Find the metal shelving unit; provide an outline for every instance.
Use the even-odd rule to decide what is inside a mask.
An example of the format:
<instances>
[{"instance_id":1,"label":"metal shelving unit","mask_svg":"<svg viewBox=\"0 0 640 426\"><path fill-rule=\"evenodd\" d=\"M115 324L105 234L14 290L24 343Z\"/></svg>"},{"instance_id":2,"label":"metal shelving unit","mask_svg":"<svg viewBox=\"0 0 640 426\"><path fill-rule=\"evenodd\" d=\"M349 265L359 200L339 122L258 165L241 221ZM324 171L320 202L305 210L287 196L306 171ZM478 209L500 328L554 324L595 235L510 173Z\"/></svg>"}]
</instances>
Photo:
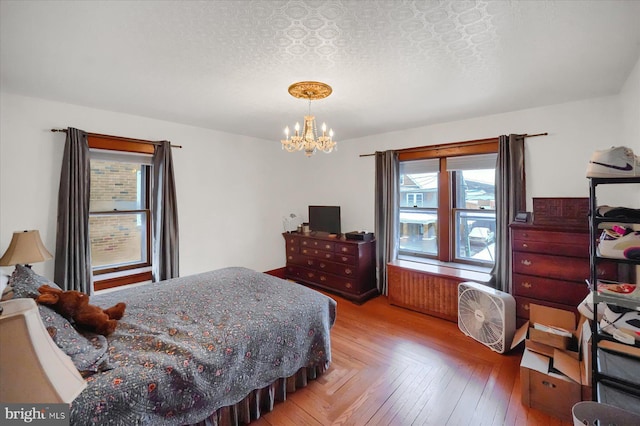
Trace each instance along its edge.
<instances>
[{"instance_id":1,"label":"metal shelving unit","mask_svg":"<svg viewBox=\"0 0 640 426\"><path fill-rule=\"evenodd\" d=\"M601 348L599 343L605 340L617 342L611 335L601 331L598 321L595 317L592 323L592 374L593 400L603 402L603 396L606 392L608 404L612 398L620 408L628 410L635 408L634 412L640 414L640 359ZM606 223L615 224L640 224L640 219L627 217L600 217L596 215L598 207L596 193L599 185L618 184L640 184L640 177L631 178L589 178L590 185L590 283L593 296L594 310L597 314L597 306L600 302L637 310L640 305L640 300L627 297L599 293L597 287L597 276L598 265L604 262L614 262L620 265L628 265L628 270L640 264L639 260L619 259L600 256L598 252L598 239L602 230L599 226ZM640 284L633 273L634 280L633 284ZM636 341L635 347L640 348Z\"/></svg>"}]
</instances>

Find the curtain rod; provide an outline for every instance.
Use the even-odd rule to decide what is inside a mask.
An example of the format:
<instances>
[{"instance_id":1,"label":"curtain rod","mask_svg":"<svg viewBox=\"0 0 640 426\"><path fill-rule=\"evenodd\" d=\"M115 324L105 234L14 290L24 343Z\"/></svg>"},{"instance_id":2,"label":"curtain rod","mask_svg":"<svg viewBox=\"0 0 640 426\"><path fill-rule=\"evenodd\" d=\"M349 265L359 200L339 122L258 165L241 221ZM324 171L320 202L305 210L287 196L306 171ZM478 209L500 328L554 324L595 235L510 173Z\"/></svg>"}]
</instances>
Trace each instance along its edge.
<instances>
[{"instance_id":1,"label":"curtain rod","mask_svg":"<svg viewBox=\"0 0 640 426\"><path fill-rule=\"evenodd\" d=\"M95 137L109 138L125 140L132 142L148 144L158 145L162 142L156 141L144 140L125 137L115 136L103 134L91 133L87 133L87 135ZM67 129L51 129L51 132L60 132L67 133ZM175 145L171 144L170 146L173 148L183 148L182 145Z\"/></svg>"},{"instance_id":2,"label":"curtain rod","mask_svg":"<svg viewBox=\"0 0 640 426\"><path fill-rule=\"evenodd\" d=\"M479 144L484 143L488 139L484 139L479 141L463 142L458 145L466 146ZM542 133L534 134L528 134L520 135L526 138L531 137L546 136L549 134L546 132ZM437 145L429 146L425 147L421 147L421 149L426 150L442 149L442 144ZM359 157L375 156L375 153L371 153L369 154L360 154ZM406 150L413 150L417 148L409 148ZM397 151L403 151L403 149ZM493 137L489 139L494 139Z\"/></svg>"}]
</instances>

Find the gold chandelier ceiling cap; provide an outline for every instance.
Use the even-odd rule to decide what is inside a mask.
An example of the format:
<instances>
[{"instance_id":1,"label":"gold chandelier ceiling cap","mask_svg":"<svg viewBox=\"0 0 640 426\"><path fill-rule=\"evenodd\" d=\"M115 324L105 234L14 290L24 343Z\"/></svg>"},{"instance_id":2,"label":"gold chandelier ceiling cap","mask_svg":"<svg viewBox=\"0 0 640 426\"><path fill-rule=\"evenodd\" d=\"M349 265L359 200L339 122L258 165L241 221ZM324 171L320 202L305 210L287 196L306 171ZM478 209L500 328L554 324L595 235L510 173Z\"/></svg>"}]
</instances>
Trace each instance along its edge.
<instances>
[{"instance_id":1,"label":"gold chandelier ceiling cap","mask_svg":"<svg viewBox=\"0 0 640 426\"><path fill-rule=\"evenodd\" d=\"M311 100L316 100L328 97L332 92L332 88L328 84L314 81L301 81L293 84L289 86L288 91L293 97Z\"/></svg>"}]
</instances>

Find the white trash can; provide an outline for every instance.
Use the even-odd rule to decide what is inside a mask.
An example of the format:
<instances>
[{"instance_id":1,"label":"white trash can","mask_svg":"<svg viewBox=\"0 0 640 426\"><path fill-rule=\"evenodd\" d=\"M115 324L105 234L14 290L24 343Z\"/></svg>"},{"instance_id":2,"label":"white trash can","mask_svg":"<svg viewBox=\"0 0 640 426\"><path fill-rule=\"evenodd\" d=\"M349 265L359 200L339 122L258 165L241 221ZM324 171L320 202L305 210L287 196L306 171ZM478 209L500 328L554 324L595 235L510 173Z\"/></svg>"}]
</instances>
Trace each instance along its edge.
<instances>
[{"instance_id":1,"label":"white trash can","mask_svg":"<svg viewBox=\"0 0 640 426\"><path fill-rule=\"evenodd\" d=\"M635 426L640 425L640 415L633 413L611 405L590 401L585 401L574 404L572 410L574 426L595 425Z\"/></svg>"}]
</instances>

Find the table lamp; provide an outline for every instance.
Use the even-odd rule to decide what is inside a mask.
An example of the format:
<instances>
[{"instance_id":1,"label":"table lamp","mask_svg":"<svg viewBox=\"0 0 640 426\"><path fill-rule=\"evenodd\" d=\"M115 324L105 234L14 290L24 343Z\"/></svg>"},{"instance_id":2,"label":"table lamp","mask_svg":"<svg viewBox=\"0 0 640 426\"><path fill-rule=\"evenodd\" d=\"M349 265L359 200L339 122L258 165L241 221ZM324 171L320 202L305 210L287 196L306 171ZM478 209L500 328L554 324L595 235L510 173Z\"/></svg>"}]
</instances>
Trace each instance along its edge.
<instances>
[{"instance_id":1,"label":"table lamp","mask_svg":"<svg viewBox=\"0 0 640 426\"><path fill-rule=\"evenodd\" d=\"M35 300L28 298L18 298L0 303L2 310L0 314L0 363L0 403L70 403L86 388L86 383L71 360L56 344L48 333L42 321Z\"/></svg>"},{"instance_id":2,"label":"table lamp","mask_svg":"<svg viewBox=\"0 0 640 426\"><path fill-rule=\"evenodd\" d=\"M52 256L43 244L38 230L26 230L22 232L14 232L12 239L5 253L0 259L0 266L10 266L18 264L23 264L31 269L31 263L43 262L52 258Z\"/></svg>"}]
</instances>

